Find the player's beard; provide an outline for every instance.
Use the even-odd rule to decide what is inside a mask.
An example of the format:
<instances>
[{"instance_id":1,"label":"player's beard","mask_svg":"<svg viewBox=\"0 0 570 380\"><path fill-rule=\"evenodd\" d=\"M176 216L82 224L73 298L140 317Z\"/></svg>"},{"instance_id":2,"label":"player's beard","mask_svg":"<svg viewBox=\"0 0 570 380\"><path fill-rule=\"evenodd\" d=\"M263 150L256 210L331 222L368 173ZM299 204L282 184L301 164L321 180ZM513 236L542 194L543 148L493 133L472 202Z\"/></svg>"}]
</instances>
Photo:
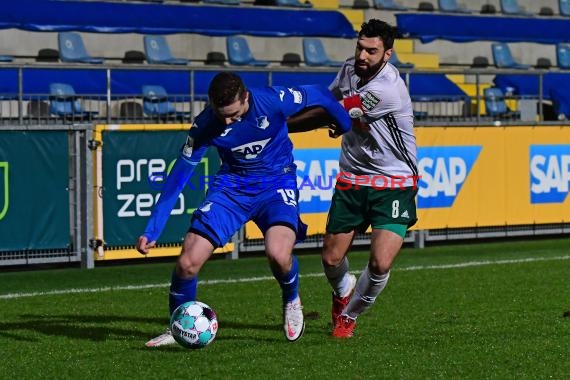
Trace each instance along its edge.
<instances>
[{"instance_id":1,"label":"player's beard","mask_svg":"<svg viewBox=\"0 0 570 380\"><path fill-rule=\"evenodd\" d=\"M363 79L368 79L372 77L378 73L381 69L383 66L384 62L381 61L376 64L371 66L367 64L366 68L362 68L364 67L358 65L358 61L356 61L354 68L357 76Z\"/></svg>"}]
</instances>

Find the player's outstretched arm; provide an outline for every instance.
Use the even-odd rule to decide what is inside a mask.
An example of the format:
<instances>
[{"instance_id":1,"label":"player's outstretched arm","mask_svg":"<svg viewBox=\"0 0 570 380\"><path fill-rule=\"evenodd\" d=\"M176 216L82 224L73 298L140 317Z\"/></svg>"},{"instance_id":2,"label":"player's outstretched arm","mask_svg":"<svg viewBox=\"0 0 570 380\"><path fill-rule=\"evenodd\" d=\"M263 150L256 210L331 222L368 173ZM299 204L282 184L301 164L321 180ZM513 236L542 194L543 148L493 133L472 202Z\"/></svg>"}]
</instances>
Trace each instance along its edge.
<instances>
[{"instance_id":1,"label":"player's outstretched arm","mask_svg":"<svg viewBox=\"0 0 570 380\"><path fill-rule=\"evenodd\" d=\"M288 119L288 128L289 132L301 132L320 128L324 127L331 128L331 126L341 134L347 132L351 127L351 120L346 111L327 88L319 85L304 85L297 87L280 89L280 87L276 88L279 93L281 107L284 114Z\"/></svg>"},{"instance_id":2,"label":"player's outstretched arm","mask_svg":"<svg viewBox=\"0 0 570 380\"><path fill-rule=\"evenodd\" d=\"M163 230L174 206L177 201L180 194L189 180L196 166L200 161L207 147L202 147L193 151L195 152L190 154L191 149L184 148L168 175L159 199L153 210L143 235L138 239L136 247L139 252L145 254L149 248L153 247ZM185 152L189 153L187 158Z\"/></svg>"},{"instance_id":3,"label":"player's outstretched arm","mask_svg":"<svg viewBox=\"0 0 570 380\"><path fill-rule=\"evenodd\" d=\"M335 120L323 107L315 106L316 107L307 108L294 115L290 116L287 120L287 124L289 133L305 132L308 131L321 128L329 128L335 125Z\"/></svg>"}]
</instances>

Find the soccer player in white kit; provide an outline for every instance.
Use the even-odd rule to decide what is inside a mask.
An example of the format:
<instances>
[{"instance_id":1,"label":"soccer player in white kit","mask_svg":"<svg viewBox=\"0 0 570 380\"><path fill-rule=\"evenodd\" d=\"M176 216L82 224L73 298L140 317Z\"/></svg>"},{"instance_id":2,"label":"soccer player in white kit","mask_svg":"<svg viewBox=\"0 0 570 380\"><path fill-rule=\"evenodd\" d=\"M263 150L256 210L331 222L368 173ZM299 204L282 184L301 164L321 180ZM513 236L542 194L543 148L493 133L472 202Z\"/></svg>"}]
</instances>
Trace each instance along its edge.
<instances>
[{"instance_id":1,"label":"soccer player in white kit","mask_svg":"<svg viewBox=\"0 0 570 380\"><path fill-rule=\"evenodd\" d=\"M416 158L416 141L413 129L414 123L412 105L409 93L397 69L389 62L397 29L382 21L372 19L362 25L357 42L354 57L347 59L329 88L343 104L353 120L353 129L343 135L339 165L340 172L329 212L322 254L322 260L325 274L333 289L332 302L333 337L350 338L353 334L357 317L371 306L385 287L390 275L390 268L402 245L407 229L417 221L415 200L418 177ZM359 278L349 273L347 254L356 233L365 231L370 225L372 229L370 259Z\"/></svg>"}]
</instances>

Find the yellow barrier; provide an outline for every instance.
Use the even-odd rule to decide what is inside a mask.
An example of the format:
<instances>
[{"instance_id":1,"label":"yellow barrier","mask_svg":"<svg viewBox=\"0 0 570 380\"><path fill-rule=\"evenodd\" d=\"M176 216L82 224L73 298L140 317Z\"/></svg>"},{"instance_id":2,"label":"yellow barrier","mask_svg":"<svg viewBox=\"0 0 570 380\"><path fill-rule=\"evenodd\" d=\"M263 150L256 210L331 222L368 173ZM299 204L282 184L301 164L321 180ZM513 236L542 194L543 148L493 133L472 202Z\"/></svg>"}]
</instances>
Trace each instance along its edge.
<instances>
[{"instance_id":1,"label":"yellow barrier","mask_svg":"<svg viewBox=\"0 0 570 380\"><path fill-rule=\"evenodd\" d=\"M570 128L556 127L442 127L416 128L418 147L418 170L422 176L418 196L418 222L414 229L432 229L558 223L570 221L570 201L567 196L570 183ZM340 140L330 139L325 131L314 131L307 133L292 135L295 147L295 156L299 171L306 175L309 166L320 160L321 172L326 165L322 161L332 159L328 149L338 149ZM303 212L301 217L309 226L309 235L324 233L328 207L318 212ZM247 223L246 228L246 238L258 239L263 236L253 223ZM300 203L301 208L314 201L314 197ZM312 158L307 158L306 151L313 152ZM302 193L308 189L301 188L301 200L305 198ZM331 195L333 189L320 192ZM328 158L322 158L324 153Z\"/></svg>"},{"instance_id":2,"label":"yellow barrier","mask_svg":"<svg viewBox=\"0 0 570 380\"><path fill-rule=\"evenodd\" d=\"M417 229L430 229L513 225L570 222L570 201L567 196L570 177L570 128L538 126L540 127L488 127L466 128L460 127L438 128L417 128L417 138L420 146L445 147L480 147L480 152L462 183L455 189L457 193L450 207L441 207L419 208ZM425 168L425 163L420 159L419 165L420 175ZM445 174L440 174L441 179L445 179Z\"/></svg>"},{"instance_id":3,"label":"yellow barrier","mask_svg":"<svg viewBox=\"0 0 570 380\"><path fill-rule=\"evenodd\" d=\"M527 126L497 127L493 126L463 127L416 127L418 147L418 170L421 176L417 200L419 221L414 228L423 230L449 228L501 226L510 226L530 224L570 223L570 201L568 197L570 182L570 127ZM302 218L309 226L308 235L323 234L333 190L333 180L338 172L338 159L340 152L340 139L329 138L327 130L320 130L290 135L296 149L294 153L300 190L299 202L302 212ZM94 207L95 211L94 236L104 241L103 226L103 198L95 191ZM97 259L114 259L142 257L132 249L105 250L102 246L98 252ZM99 141L104 131L121 129L127 131L156 130L156 126L96 126L95 135ZM99 147L94 153L94 185L97 190L103 187L102 179L101 154L103 148ZM154 249L150 257L177 255L180 250L179 246ZM253 223L246 223L245 239L261 239L262 234ZM160 126L161 130L187 130L189 125ZM215 252L226 253L233 251L233 245L229 244ZM311 187L319 180L319 185ZM309 185L303 185L306 179Z\"/></svg>"}]
</instances>

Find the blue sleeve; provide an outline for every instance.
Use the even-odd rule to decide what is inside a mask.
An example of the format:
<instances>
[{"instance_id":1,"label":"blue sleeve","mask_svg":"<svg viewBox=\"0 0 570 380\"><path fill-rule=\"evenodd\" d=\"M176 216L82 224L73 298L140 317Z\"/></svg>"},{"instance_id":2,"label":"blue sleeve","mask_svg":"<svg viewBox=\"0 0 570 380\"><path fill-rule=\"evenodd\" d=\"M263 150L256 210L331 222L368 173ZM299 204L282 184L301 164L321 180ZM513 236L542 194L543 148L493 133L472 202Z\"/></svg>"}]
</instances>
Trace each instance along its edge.
<instances>
[{"instance_id":1,"label":"blue sleeve","mask_svg":"<svg viewBox=\"0 0 570 380\"><path fill-rule=\"evenodd\" d=\"M336 123L342 133L348 132L352 126L352 121L344 108L327 88L320 85L304 85L295 87L273 87L279 93L279 97L281 101L281 110L286 118L304 109L319 106L324 108L336 121Z\"/></svg>"},{"instance_id":2,"label":"blue sleeve","mask_svg":"<svg viewBox=\"0 0 570 380\"><path fill-rule=\"evenodd\" d=\"M187 141L182 150L172 169L168 175L158 201L153 209L152 214L147 224L144 234L148 239L149 242L156 241L159 237L163 230L175 204L180 194L190 179L196 167L200 162L206 151L208 146L204 145L194 148L192 138L188 137Z\"/></svg>"}]
</instances>

